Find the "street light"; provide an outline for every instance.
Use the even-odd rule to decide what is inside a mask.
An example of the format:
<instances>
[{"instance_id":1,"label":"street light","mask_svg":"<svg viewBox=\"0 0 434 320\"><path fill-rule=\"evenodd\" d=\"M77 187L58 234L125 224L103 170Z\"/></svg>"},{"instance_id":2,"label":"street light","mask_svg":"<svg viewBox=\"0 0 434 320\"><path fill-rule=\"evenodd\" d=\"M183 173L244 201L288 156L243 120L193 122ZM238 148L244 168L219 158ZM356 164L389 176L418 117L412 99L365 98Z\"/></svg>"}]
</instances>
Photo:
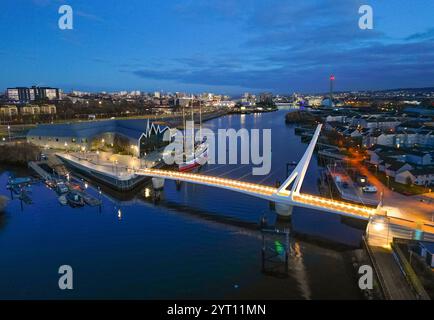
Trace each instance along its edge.
<instances>
[{"instance_id":1,"label":"street light","mask_svg":"<svg viewBox=\"0 0 434 320\"><path fill-rule=\"evenodd\" d=\"M7 129L8 128L9 143L11 140L10 127L10 125L8 125Z\"/></svg>"}]
</instances>

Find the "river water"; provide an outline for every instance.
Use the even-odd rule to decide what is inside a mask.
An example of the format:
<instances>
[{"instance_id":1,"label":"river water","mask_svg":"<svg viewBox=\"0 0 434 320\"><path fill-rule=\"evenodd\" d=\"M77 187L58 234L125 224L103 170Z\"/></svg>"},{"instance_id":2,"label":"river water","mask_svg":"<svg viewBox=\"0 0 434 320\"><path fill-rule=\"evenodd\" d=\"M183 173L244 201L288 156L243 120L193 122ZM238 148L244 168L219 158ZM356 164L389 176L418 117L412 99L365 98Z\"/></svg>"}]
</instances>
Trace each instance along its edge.
<instances>
[{"instance_id":1,"label":"river water","mask_svg":"<svg viewBox=\"0 0 434 320\"><path fill-rule=\"evenodd\" d=\"M0 214L0 298L29 299L64 298L193 299L197 298L320 299L359 299L360 295L346 250L336 243L358 246L362 232L343 223L338 216L295 207L291 222L282 222L292 232L289 238L290 252L287 268L281 255L272 262L262 259L263 237L256 227L262 216L266 216L270 223L275 223L276 215L271 209L268 202L233 192L203 186L183 184L178 191L173 181L166 181L159 203L152 201L152 190L146 186L127 200L119 200L103 192L101 207L70 208L60 205L54 192L41 183L31 186L33 203L27 206L16 199L10 201L4 214ZM286 175L286 163L299 160L307 147L294 132L294 127L284 124L284 111L246 115L229 115L206 122L204 126L213 129L223 128L272 129L272 170L268 176L251 176L251 167L238 165L209 165L201 169L202 173L274 185L277 180L283 181ZM58 286L58 267L69 264L73 269L74 290L60 290ZM317 194L318 164L314 156L303 185L303 191ZM271 235L265 237L266 254L286 242L286 237ZM5 185L11 169L3 169L0 178L0 194L12 197ZM88 192L98 194L91 186Z\"/></svg>"}]
</instances>

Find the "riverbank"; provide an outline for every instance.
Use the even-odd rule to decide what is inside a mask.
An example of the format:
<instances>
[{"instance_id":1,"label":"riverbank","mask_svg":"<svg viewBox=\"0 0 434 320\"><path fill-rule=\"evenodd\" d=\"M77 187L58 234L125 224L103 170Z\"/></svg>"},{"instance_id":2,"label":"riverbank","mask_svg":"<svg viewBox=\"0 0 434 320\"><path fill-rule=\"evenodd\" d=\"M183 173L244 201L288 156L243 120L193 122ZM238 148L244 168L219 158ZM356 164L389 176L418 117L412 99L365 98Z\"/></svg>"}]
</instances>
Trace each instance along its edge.
<instances>
[{"instance_id":1,"label":"riverbank","mask_svg":"<svg viewBox=\"0 0 434 320\"><path fill-rule=\"evenodd\" d=\"M307 111L303 110L295 110L288 112L285 116L285 122L289 124L295 123L304 124L319 122L321 121L321 118Z\"/></svg>"},{"instance_id":2,"label":"riverbank","mask_svg":"<svg viewBox=\"0 0 434 320\"><path fill-rule=\"evenodd\" d=\"M18 166L27 166L29 161L36 161L40 156L40 149L33 145L26 142L19 142L21 143L15 142L17 143L7 143L0 145L0 163L3 164Z\"/></svg>"}]
</instances>

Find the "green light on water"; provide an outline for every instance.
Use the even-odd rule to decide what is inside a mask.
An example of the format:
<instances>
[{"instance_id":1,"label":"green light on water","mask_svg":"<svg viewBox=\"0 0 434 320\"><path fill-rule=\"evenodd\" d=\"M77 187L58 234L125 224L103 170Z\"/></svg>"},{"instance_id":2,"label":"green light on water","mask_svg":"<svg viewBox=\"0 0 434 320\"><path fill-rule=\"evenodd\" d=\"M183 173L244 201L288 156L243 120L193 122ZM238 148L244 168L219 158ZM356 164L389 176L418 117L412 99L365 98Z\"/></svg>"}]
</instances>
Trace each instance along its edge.
<instances>
[{"instance_id":1,"label":"green light on water","mask_svg":"<svg viewBox=\"0 0 434 320\"><path fill-rule=\"evenodd\" d=\"M283 255L285 251L284 248L284 247L280 242L276 240L274 243L275 244L275 248L276 252L280 255Z\"/></svg>"}]
</instances>

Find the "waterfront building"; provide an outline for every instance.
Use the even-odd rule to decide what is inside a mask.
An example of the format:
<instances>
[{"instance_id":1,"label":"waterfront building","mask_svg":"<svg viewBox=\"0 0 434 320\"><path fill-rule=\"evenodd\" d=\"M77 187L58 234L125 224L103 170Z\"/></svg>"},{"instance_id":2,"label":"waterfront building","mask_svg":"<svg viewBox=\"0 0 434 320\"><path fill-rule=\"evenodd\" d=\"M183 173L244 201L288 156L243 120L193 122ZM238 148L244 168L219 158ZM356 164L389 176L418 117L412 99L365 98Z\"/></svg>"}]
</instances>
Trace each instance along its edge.
<instances>
[{"instance_id":1,"label":"waterfront building","mask_svg":"<svg viewBox=\"0 0 434 320\"><path fill-rule=\"evenodd\" d=\"M25 115L33 115L40 114L40 107L36 105L27 105L20 108L20 114Z\"/></svg>"},{"instance_id":2,"label":"waterfront building","mask_svg":"<svg viewBox=\"0 0 434 320\"><path fill-rule=\"evenodd\" d=\"M259 95L259 97L258 101L261 103L268 104L272 104L273 102L273 97L272 93L268 92L264 92Z\"/></svg>"},{"instance_id":3,"label":"waterfront building","mask_svg":"<svg viewBox=\"0 0 434 320\"><path fill-rule=\"evenodd\" d=\"M323 99L323 97L311 96L307 96L309 97L305 97L305 101L308 103L306 104L313 107L317 107L321 106Z\"/></svg>"},{"instance_id":4,"label":"waterfront building","mask_svg":"<svg viewBox=\"0 0 434 320\"><path fill-rule=\"evenodd\" d=\"M8 100L16 102L23 102L23 103L36 100L35 99L35 95L34 91L29 88L25 87L18 87L14 88L8 88L6 92L6 93Z\"/></svg>"},{"instance_id":5,"label":"waterfront building","mask_svg":"<svg viewBox=\"0 0 434 320\"><path fill-rule=\"evenodd\" d=\"M228 101L224 100L219 102L214 103L214 106L219 107L224 107L231 108L235 107L235 102L233 101Z\"/></svg>"},{"instance_id":6,"label":"waterfront building","mask_svg":"<svg viewBox=\"0 0 434 320\"><path fill-rule=\"evenodd\" d=\"M0 107L0 113L3 118L6 117L13 117L18 115L18 108L15 106L7 105Z\"/></svg>"},{"instance_id":7,"label":"waterfront building","mask_svg":"<svg viewBox=\"0 0 434 320\"><path fill-rule=\"evenodd\" d=\"M193 98L189 97L180 97L182 98L177 98L175 104L177 105L175 106L185 107L190 105L194 100Z\"/></svg>"},{"instance_id":8,"label":"waterfront building","mask_svg":"<svg viewBox=\"0 0 434 320\"><path fill-rule=\"evenodd\" d=\"M114 146L118 148L118 151L140 157L167 144L163 139L164 134L169 127L157 125L145 119L134 119L130 120L112 120L81 122L62 124L40 125L33 129L29 130L26 138L28 142L44 148L50 148L71 151L77 151L96 150Z\"/></svg>"},{"instance_id":9,"label":"waterfront building","mask_svg":"<svg viewBox=\"0 0 434 320\"><path fill-rule=\"evenodd\" d=\"M57 88L31 86L33 87L22 87L8 88L6 93L8 100L20 103L25 103L37 100L41 100L45 99L52 100L57 100L61 99L61 91Z\"/></svg>"},{"instance_id":10,"label":"waterfront building","mask_svg":"<svg viewBox=\"0 0 434 320\"><path fill-rule=\"evenodd\" d=\"M56 114L56 112L57 110L55 105L51 104L50 105L46 104L48 105L41 105L40 108L40 113L43 114Z\"/></svg>"},{"instance_id":11,"label":"waterfront building","mask_svg":"<svg viewBox=\"0 0 434 320\"><path fill-rule=\"evenodd\" d=\"M423 167L410 170L406 170L395 175L395 181L402 184L406 184L410 181L414 184L422 186L434 186L434 166L428 167Z\"/></svg>"}]
</instances>

